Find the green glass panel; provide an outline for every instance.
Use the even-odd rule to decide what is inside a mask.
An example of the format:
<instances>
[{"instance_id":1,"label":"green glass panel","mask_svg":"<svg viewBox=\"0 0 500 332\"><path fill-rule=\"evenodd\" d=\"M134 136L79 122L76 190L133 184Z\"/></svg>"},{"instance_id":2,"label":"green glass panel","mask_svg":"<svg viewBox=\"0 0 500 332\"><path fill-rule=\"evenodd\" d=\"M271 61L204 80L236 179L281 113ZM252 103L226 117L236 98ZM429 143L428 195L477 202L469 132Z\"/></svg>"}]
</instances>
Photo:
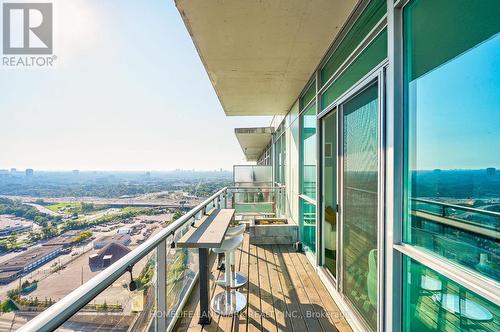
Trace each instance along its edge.
<instances>
[{"instance_id":1,"label":"green glass panel","mask_svg":"<svg viewBox=\"0 0 500 332\"><path fill-rule=\"evenodd\" d=\"M324 223L323 231L324 235L325 259L325 265L332 275L336 277L337 247L337 215L336 211L337 199L336 195L337 185L337 155L336 151L337 145L337 131L336 127L337 117L337 113L334 112L325 117L323 121L323 137L322 141L323 147L323 163L322 167L323 175L323 205L324 209L323 213Z\"/></svg>"},{"instance_id":2,"label":"green glass panel","mask_svg":"<svg viewBox=\"0 0 500 332\"><path fill-rule=\"evenodd\" d=\"M315 97L316 93L316 85L315 80L314 80L307 89L303 96L300 99L300 108L302 109Z\"/></svg>"},{"instance_id":3,"label":"green glass panel","mask_svg":"<svg viewBox=\"0 0 500 332\"><path fill-rule=\"evenodd\" d=\"M405 169L406 194L405 199L404 241L447 259L495 280L500 281L500 244L499 240L500 218L500 176L497 170L500 166L500 92L500 2L496 0L487 0L479 2L465 1L430 1L418 0L405 7L403 15L404 23L405 111L406 142Z\"/></svg>"},{"instance_id":4,"label":"green glass panel","mask_svg":"<svg viewBox=\"0 0 500 332\"><path fill-rule=\"evenodd\" d=\"M274 212L274 206L272 202L262 202L260 203L235 203L234 206L235 212L236 214L249 213L255 213L270 214Z\"/></svg>"},{"instance_id":5,"label":"green glass panel","mask_svg":"<svg viewBox=\"0 0 500 332\"><path fill-rule=\"evenodd\" d=\"M285 183L285 171L286 149L286 145L285 136L283 133L277 140L275 144L275 182L284 185Z\"/></svg>"},{"instance_id":6,"label":"green glass panel","mask_svg":"<svg viewBox=\"0 0 500 332\"><path fill-rule=\"evenodd\" d=\"M276 141L275 146L275 182L281 185L286 186L286 178L285 174L286 164L286 136L284 132ZM276 212L277 216L281 216L285 214L285 206L286 208L285 199L285 195L278 195L275 200L276 206Z\"/></svg>"},{"instance_id":7,"label":"green glass panel","mask_svg":"<svg viewBox=\"0 0 500 332\"><path fill-rule=\"evenodd\" d=\"M461 0L450 1L446 0L417 0L404 7L405 48L408 52L419 55L408 59L409 64L407 73L410 81L451 60L460 54L465 52L495 35L500 31L500 2L496 0L483 0L479 1Z\"/></svg>"},{"instance_id":8,"label":"green glass panel","mask_svg":"<svg viewBox=\"0 0 500 332\"><path fill-rule=\"evenodd\" d=\"M286 185L285 171L286 165L286 135L284 134L280 137L281 143L280 162L280 184L285 185Z\"/></svg>"},{"instance_id":9,"label":"green glass panel","mask_svg":"<svg viewBox=\"0 0 500 332\"><path fill-rule=\"evenodd\" d=\"M494 304L427 267L408 257L404 256L403 263L403 323L402 330L410 332L445 331L488 331L492 332L500 330L500 308Z\"/></svg>"},{"instance_id":10,"label":"green glass panel","mask_svg":"<svg viewBox=\"0 0 500 332\"><path fill-rule=\"evenodd\" d=\"M342 167L343 177L343 251L343 292L350 300L352 304L372 329L376 331L377 317L377 250L378 162L378 85L375 83L343 105L343 163Z\"/></svg>"},{"instance_id":11,"label":"green glass panel","mask_svg":"<svg viewBox=\"0 0 500 332\"><path fill-rule=\"evenodd\" d=\"M300 199L301 205L301 216L300 221L301 241L304 246L304 250L315 254L316 250L316 206L306 201L307 200Z\"/></svg>"},{"instance_id":12,"label":"green glass panel","mask_svg":"<svg viewBox=\"0 0 500 332\"><path fill-rule=\"evenodd\" d=\"M313 199L316 199L316 167L317 163L316 138L316 104L314 103L301 115L302 119L301 123L302 155L302 184L301 188L303 194Z\"/></svg>"},{"instance_id":13,"label":"green glass panel","mask_svg":"<svg viewBox=\"0 0 500 332\"><path fill-rule=\"evenodd\" d=\"M372 0L354 24L321 70L321 85L323 86L327 81L356 48L361 42L382 18L386 13L387 4L385 0Z\"/></svg>"},{"instance_id":14,"label":"green glass panel","mask_svg":"<svg viewBox=\"0 0 500 332\"><path fill-rule=\"evenodd\" d=\"M322 110L333 102L357 82L378 64L384 60L387 56L387 31L383 30L371 43L333 83L323 94L321 99Z\"/></svg>"}]
</instances>

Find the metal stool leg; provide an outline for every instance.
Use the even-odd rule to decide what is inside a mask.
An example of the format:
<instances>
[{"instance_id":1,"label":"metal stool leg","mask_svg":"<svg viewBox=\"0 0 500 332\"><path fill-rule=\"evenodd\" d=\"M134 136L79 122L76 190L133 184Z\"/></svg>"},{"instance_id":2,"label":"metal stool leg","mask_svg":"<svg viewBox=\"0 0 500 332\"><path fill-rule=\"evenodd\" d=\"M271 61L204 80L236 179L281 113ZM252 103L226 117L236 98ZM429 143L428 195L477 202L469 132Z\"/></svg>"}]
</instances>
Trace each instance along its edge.
<instances>
[{"instance_id":1,"label":"metal stool leg","mask_svg":"<svg viewBox=\"0 0 500 332\"><path fill-rule=\"evenodd\" d=\"M222 316L231 316L236 315L243 310L246 306L247 302L245 296L239 292L233 289L234 285L234 278L233 274L234 270L234 254L231 250L230 252L226 252L226 265L225 276L229 283L227 283L224 291L214 296L211 307L213 311Z\"/></svg>"},{"instance_id":2,"label":"metal stool leg","mask_svg":"<svg viewBox=\"0 0 500 332\"><path fill-rule=\"evenodd\" d=\"M226 269L231 271L229 279L225 272L224 277L217 280L216 283L218 285L225 288L228 286L228 280L230 281L229 285L231 289L236 289L241 287L245 285L248 281L248 279L246 275L240 272L235 272L235 254L233 250L229 253L225 253L228 258L226 264Z\"/></svg>"}]
</instances>

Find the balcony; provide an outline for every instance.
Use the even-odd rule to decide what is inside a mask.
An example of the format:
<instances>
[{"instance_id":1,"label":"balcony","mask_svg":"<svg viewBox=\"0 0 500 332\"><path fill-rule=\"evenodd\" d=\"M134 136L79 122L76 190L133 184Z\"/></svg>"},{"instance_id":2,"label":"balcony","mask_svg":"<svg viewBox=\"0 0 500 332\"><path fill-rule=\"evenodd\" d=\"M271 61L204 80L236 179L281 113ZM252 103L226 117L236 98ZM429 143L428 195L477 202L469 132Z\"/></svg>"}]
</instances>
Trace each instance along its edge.
<instances>
[{"instance_id":1,"label":"balcony","mask_svg":"<svg viewBox=\"0 0 500 332\"><path fill-rule=\"evenodd\" d=\"M304 254L296 252L291 245L254 245L249 243L249 237L246 233L243 247L236 255L236 269L243 272L249 276L249 284L240 290L248 299L247 308L236 318L214 316L210 329L222 331L245 331L250 330L273 331L352 331ZM179 331L198 331L202 328L197 324L199 309L197 293L195 290L188 301L174 330ZM217 277L220 272L216 269L217 265L214 258L211 263L213 276ZM224 291L211 282L211 295Z\"/></svg>"},{"instance_id":2,"label":"balcony","mask_svg":"<svg viewBox=\"0 0 500 332\"><path fill-rule=\"evenodd\" d=\"M239 183L238 187L224 188L163 229L157 234L63 298L55 303L48 303L45 310L31 311L32 306L20 307L11 321L10 327L22 331L50 331L56 329L87 331L103 330L124 331L184 331L201 329L198 320L199 301L198 297L198 252L194 249L176 248L175 243L196 221L217 208L233 207L237 211L236 218L251 225L258 218L275 218L283 200L283 188L266 186L260 187ZM238 317L232 318L220 317L214 314L210 327L228 331L235 328L247 328L288 330L292 328L302 330L351 330L321 282L313 267L302 253L297 253L291 244L271 244L263 245L251 244L250 237L246 232L243 246L237 253L237 268L249 276L249 284L241 289L248 300L248 306ZM211 279L210 296L223 290L212 282L220 273L216 268L216 255L212 253L210 257ZM7 324L11 318L4 315L2 322Z\"/></svg>"},{"instance_id":3,"label":"balcony","mask_svg":"<svg viewBox=\"0 0 500 332\"><path fill-rule=\"evenodd\" d=\"M7 329L25 331L51 331L55 329L86 331L191 331L207 329L225 331L249 330L310 331L350 331L351 328L307 257L292 246L297 239L284 237L281 229L297 227L291 222L272 229L273 235L257 241L259 233L255 229L258 221L287 220L285 191L284 187L273 187L268 167L243 166L235 168L235 186L222 189L169 225L135 249L66 296L53 302L42 299L25 299L30 305L19 303L19 311L0 316L0 326ZM236 254L236 269L249 276L249 283L240 289L247 299L248 306L237 317L221 317L213 313L211 324L203 327L197 323L200 311L198 251L194 249L177 248L176 243L199 219L219 208L235 208L235 218L249 226L243 244ZM419 218L412 227L416 245L473 269L479 269L488 276L488 257L496 257L496 252L486 251L491 245L484 246L485 241L496 241L499 213L490 211L419 198L412 201L411 213ZM210 297L224 291L213 282L222 275L217 268L217 256L212 253L209 258L210 277ZM468 251L481 258L479 263L470 259L469 255L458 257L455 242L466 236L470 238ZM426 311L431 321L442 309L439 303L422 293L427 307ZM435 282L436 276L429 272L415 277ZM419 233L431 233L432 242L421 242ZM314 225L315 216L311 216L310 225ZM362 192L367 198L374 193ZM72 278L80 278L77 272ZM57 284L51 291L57 292ZM294 232L286 229L288 235Z\"/></svg>"}]
</instances>

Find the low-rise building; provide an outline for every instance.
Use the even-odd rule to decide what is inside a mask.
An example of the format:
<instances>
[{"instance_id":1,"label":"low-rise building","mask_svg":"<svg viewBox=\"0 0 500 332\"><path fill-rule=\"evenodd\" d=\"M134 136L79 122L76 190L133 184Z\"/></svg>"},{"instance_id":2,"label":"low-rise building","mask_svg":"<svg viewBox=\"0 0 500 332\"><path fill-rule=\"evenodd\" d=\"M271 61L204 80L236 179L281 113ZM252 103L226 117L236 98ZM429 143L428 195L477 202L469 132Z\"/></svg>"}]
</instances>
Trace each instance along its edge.
<instances>
[{"instance_id":1,"label":"low-rise building","mask_svg":"<svg viewBox=\"0 0 500 332\"><path fill-rule=\"evenodd\" d=\"M44 264L60 255L63 248L64 247L60 246L42 246L30 249L4 262L0 263L0 283L8 283L14 280L20 276L29 272Z\"/></svg>"},{"instance_id":2,"label":"low-rise building","mask_svg":"<svg viewBox=\"0 0 500 332\"><path fill-rule=\"evenodd\" d=\"M111 242L104 247L97 253L89 256L89 265L92 270L96 270L108 267L109 266L124 256L131 251L129 248L119 243Z\"/></svg>"},{"instance_id":3,"label":"low-rise building","mask_svg":"<svg viewBox=\"0 0 500 332\"><path fill-rule=\"evenodd\" d=\"M114 235L109 235L103 236L95 240L93 244L93 248L96 249L100 249L113 242L121 244L125 246L127 246L131 243L131 239L130 235L126 234L112 234Z\"/></svg>"},{"instance_id":4,"label":"low-rise building","mask_svg":"<svg viewBox=\"0 0 500 332\"><path fill-rule=\"evenodd\" d=\"M56 237L50 240L43 244L41 245L44 246L60 246L64 248L67 248L72 246L73 245L77 235L74 235L66 236L62 234L62 235Z\"/></svg>"},{"instance_id":5,"label":"low-rise building","mask_svg":"<svg viewBox=\"0 0 500 332\"><path fill-rule=\"evenodd\" d=\"M31 222L29 222L22 218L11 215L0 215L0 236L8 236L14 233L26 231L31 231L33 226Z\"/></svg>"},{"instance_id":6,"label":"low-rise building","mask_svg":"<svg viewBox=\"0 0 500 332\"><path fill-rule=\"evenodd\" d=\"M131 234L133 229L131 228L133 227L122 227L117 230L117 234Z\"/></svg>"}]
</instances>

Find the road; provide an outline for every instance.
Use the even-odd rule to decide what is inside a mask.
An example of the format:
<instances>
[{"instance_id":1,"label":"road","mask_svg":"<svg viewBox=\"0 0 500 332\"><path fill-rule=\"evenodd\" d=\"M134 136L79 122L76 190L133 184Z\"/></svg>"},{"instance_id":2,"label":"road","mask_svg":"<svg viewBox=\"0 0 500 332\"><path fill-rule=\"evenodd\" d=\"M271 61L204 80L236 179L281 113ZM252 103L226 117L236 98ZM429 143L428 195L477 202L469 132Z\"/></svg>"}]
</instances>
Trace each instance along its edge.
<instances>
[{"instance_id":1,"label":"road","mask_svg":"<svg viewBox=\"0 0 500 332\"><path fill-rule=\"evenodd\" d=\"M26 203L26 204L36 208L38 211L52 216L59 216L59 214L41 205L33 203Z\"/></svg>"},{"instance_id":2,"label":"road","mask_svg":"<svg viewBox=\"0 0 500 332\"><path fill-rule=\"evenodd\" d=\"M170 208L189 207L193 207L199 204L204 198L191 198L184 197L181 199L169 199L165 198L159 199L149 199L127 198L114 198L84 197L64 197L56 198L40 197L18 196L0 196L15 200L19 200L24 203L34 206L36 201L41 199L45 202L50 203L78 203L82 202L95 204L108 205L112 207L124 207L128 206L147 207L166 207ZM179 204L183 200L187 200L186 204ZM45 213L49 212L43 211ZM36 206L37 209L40 209Z\"/></svg>"}]
</instances>

